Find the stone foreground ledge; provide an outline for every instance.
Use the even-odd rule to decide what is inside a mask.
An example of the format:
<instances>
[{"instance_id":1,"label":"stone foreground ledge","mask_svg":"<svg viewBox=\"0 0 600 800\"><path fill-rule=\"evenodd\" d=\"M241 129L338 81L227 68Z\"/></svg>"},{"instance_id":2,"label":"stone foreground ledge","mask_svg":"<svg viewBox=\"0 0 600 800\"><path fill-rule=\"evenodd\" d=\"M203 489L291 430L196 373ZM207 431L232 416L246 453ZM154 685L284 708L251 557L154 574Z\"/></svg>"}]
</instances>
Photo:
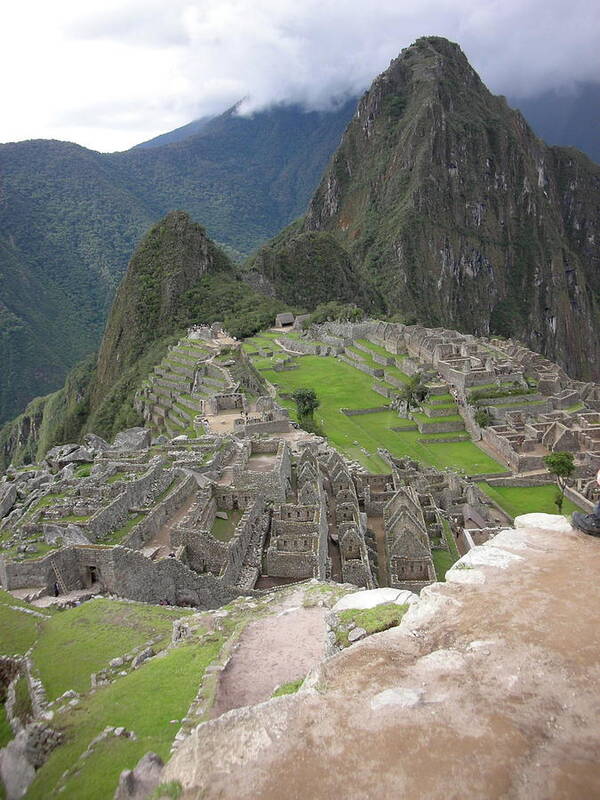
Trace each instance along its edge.
<instances>
[{"instance_id":1,"label":"stone foreground ledge","mask_svg":"<svg viewBox=\"0 0 600 800\"><path fill-rule=\"evenodd\" d=\"M342 795L346 798L396 797L471 800L559 798L566 800L600 796L600 730L600 647L596 621L600 612L600 541L571 529L548 530L523 526L500 533L492 543L476 548L449 571L447 583L428 586L397 628L372 636L322 663L300 693L228 713L197 728L168 762L162 780L180 780L186 798L329 798Z\"/></svg>"}]
</instances>

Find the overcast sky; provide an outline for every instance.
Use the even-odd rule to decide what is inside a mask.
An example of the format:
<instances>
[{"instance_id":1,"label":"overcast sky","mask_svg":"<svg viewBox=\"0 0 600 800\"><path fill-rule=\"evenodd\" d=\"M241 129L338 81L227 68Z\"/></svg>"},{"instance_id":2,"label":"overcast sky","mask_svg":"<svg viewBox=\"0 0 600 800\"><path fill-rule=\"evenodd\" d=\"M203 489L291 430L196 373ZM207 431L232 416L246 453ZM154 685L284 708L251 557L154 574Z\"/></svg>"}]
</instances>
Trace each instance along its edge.
<instances>
[{"instance_id":1,"label":"overcast sky","mask_svg":"<svg viewBox=\"0 0 600 800\"><path fill-rule=\"evenodd\" d=\"M56 0L19 0L3 5L0 28L0 73L2 77L2 112L0 116L0 142L37 138L67 139L103 151L123 149L203 115L220 112L244 96L250 96L247 112L280 101L299 101L312 108L327 106L333 96L361 92L401 49L422 35L443 35L459 43L488 86L495 92L521 97L547 88L569 89L582 80L600 81L600 13L598 0L370 0Z\"/></svg>"}]
</instances>

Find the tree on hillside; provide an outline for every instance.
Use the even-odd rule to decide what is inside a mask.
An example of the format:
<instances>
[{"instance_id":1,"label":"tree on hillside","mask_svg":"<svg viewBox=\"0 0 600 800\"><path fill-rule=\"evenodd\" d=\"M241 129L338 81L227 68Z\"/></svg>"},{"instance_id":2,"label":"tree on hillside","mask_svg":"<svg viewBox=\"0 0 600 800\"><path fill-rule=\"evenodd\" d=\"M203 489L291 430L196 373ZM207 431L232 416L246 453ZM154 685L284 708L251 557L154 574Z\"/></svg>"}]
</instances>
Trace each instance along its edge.
<instances>
[{"instance_id":1,"label":"tree on hillside","mask_svg":"<svg viewBox=\"0 0 600 800\"><path fill-rule=\"evenodd\" d=\"M548 472L556 478L557 486L555 501L559 515L562 511L563 501L567 483L567 479L572 476L575 469L573 454L568 452L555 452L544 457L544 463Z\"/></svg>"},{"instance_id":2,"label":"tree on hillside","mask_svg":"<svg viewBox=\"0 0 600 800\"><path fill-rule=\"evenodd\" d=\"M421 374L417 373L408 380L396 395L394 406L398 410L404 405L407 415L412 408L418 408L424 402L428 395L428 389L424 382Z\"/></svg>"},{"instance_id":3,"label":"tree on hillside","mask_svg":"<svg viewBox=\"0 0 600 800\"><path fill-rule=\"evenodd\" d=\"M304 417L313 417L315 411L320 404L315 391L313 389L303 388L299 388L292 393L291 397L295 401L299 418Z\"/></svg>"},{"instance_id":4,"label":"tree on hillside","mask_svg":"<svg viewBox=\"0 0 600 800\"><path fill-rule=\"evenodd\" d=\"M305 430L319 435L323 435L318 425L314 419L314 411L321 405L316 393L313 389L305 388L298 388L291 394L291 398L295 401L296 405L298 420L301 427Z\"/></svg>"}]
</instances>

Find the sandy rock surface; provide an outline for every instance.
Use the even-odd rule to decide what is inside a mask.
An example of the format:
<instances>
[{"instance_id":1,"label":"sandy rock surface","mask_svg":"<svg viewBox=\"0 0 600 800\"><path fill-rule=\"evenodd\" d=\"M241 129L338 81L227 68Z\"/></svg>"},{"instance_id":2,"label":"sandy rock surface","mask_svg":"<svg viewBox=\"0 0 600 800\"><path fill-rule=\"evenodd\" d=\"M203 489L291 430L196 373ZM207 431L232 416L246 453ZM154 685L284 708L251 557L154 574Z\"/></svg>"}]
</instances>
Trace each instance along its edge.
<instances>
[{"instance_id":1,"label":"sandy rock surface","mask_svg":"<svg viewBox=\"0 0 600 800\"><path fill-rule=\"evenodd\" d=\"M510 531L485 550L505 552L506 560L494 557L473 570L485 576L483 584L439 583L423 591L420 602L411 606L399 627L368 637L321 664L309 682L314 688L247 708L236 709L196 728L168 763L162 780L177 779L184 785L184 798L281 799L343 797L358 800L376 797L484 800L578 800L600 796L600 727L600 641L597 634L600 609L600 541L573 530L518 529L512 547ZM468 564L449 572L470 572Z\"/></svg>"}]
</instances>

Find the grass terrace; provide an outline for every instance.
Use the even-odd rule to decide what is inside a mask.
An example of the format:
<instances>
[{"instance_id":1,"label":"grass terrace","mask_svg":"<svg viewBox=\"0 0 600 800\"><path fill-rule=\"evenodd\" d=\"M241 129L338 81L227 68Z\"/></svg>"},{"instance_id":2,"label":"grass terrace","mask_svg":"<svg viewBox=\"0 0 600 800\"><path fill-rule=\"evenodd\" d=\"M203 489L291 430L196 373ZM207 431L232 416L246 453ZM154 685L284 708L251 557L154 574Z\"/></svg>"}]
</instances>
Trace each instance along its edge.
<instances>
[{"instance_id":1,"label":"grass terrace","mask_svg":"<svg viewBox=\"0 0 600 800\"><path fill-rule=\"evenodd\" d=\"M468 440L450 443L436 443L436 439L447 438L448 434L422 434L415 430L403 432L392 431L392 427L411 426L411 421L400 417L392 410L349 417L341 413L341 408L358 409L380 407L386 404L386 399L371 389L374 382L371 377L338 359L313 356L304 356L297 359L298 369L278 373L271 369L263 370L263 374L277 389L280 403L288 408L295 419L295 404L286 395L301 387L314 388L321 403L314 416L334 446L373 472L388 472L390 467L376 453L381 446L397 456L408 456L438 468L453 467L464 470L468 475L503 471L503 467ZM435 420L424 418L431 424Z\"/></svg>"},{"instance_id":2,"label":"grass terrace","mask_svg":"<svg viewBox=\"0 0 600 800\"><path fill-rule=\"evenodd\" d=\"M102 540L102 544L109 545L115 545L120 544L123 540L140 521L145 518L147 512L140 512L130 516L130 517L123 526L115 530L107 537Z\"/></svg>"},{"instance_id":3,"label":"grass terrace","mask_svg":"<svg viewBox=\"0 0 600 800\"><path fill-rule=\"evenodd\" d=\"M19 609L33 609L30 605L15 598L7 592L0 588L0 655L12 656L25 654L34 643L45 621L40 618Z\"/></svg>"},{"instance_id":4,"label":"grass terrace","mask_svg":"<svg viewBox=\"0 0 600 800\"><path fill-rule=\"evenodd\" d=\"M166 647L170 640L173 621L192 612L188 610L138 603L126 603L102 598L91 600L77 607L63 611L55 615L45 624L33 649L32 656L49 699L53 700L68 689L74 689L80 693L88 691L91 673L106 667L110 660L144 644L148 639L160 636L162 640L154 647L157 651Z\"/></svg>"},{"instance_id":5,"label":"grass terrace","mask_svg":"<svg viewBox=\"0 0 600 800\"><path fill-rule=\"evenodd\" d=\"M557 514L557 508L554 502L557 488L554 484L547 484L539 486L529 487L492 486L486 482L480 482L476 485L481 489L513 518L528 513L542 513ZM570 516L573 511L582 510L565 496L562 510L564 516Z\"/></svg>"},{"instance_id":6,"label":"grass terrace","mask_svg":"<svg viewBox=\"0 0 600 800\"><path fill-rule=\"evenodd\" d=\"M228 517L226 520L216 516L211 532L214 537L220 541L225 542L229 542L234 535L236 527L242 516L242 511L237 510L235 511L227 511Z\"/></svg>"},{"instance_id":7,"label":"grass terrace","mask_svg":"<svg viewBox=\"0 0 600 800\"><path fill-rule=\"evenodd\" d=\"M45 764L39 769L27 795L28 800L46 800L59 797L90 800L104 800L113 796L121 770L133 767L146 752L153 751L166 760L179 725L171 723L184 717L203 677L206 668L218 654L224 641L221 635L209 634L203 640L179 646L168 651L164 657L151 659L138 669L82 698L80 705L57 716L56 721L65 733L64 743L51 753ZM136 740L112 736L99 743L85 759L81 759L89 744L107 726L122 726L136 734ZM180 609L175 614L182 615Z\"/></svg>"},{"instance_id":8,"label":"grass terrace","mask_svg":"<svg viewBox=\"0 0 600 800\"><path fill-rule=\"evenodd\" d=\"M360 339L356 341L359 343L359 344L369 348L371 351L387 358L395 356L383 347L374 343L367 339Z\"/></svg>"}]
</instances>

